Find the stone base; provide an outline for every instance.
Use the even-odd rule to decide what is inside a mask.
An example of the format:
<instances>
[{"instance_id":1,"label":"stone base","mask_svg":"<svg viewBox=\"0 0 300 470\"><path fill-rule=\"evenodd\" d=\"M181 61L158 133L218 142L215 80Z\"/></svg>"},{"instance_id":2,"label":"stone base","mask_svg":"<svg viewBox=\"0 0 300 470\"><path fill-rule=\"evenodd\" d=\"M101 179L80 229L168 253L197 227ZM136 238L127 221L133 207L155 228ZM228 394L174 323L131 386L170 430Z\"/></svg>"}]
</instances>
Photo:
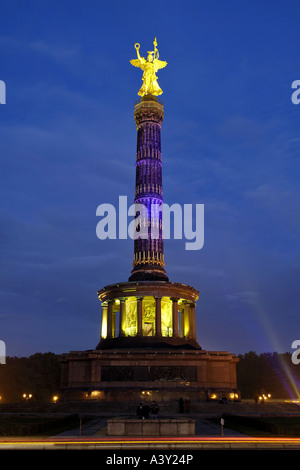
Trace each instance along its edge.
<instances>
[{"instance_id":1,"label":"stone base","mask_svg":"<svg viewBox=\"0 0 300 470\"><path fill-rule=\"evenodd\" d=\"M137 403L144 400L154 400L160 402L178 401L180 397L196 402L207 401L211 398L215 399L220 395L230 400L236 400L237 396L236 364L239 360L235 355L227 352L212 352L199 349L137 349L109 349L73 352L63 355L61 362L61 400L66 401L89 401L94 400L110 402L128 402Z\"/></svg>"},{"instance_id":2,"label":"stone base","mask_svg":"<svg viewBox=\"0 0 300 470\"><path fill-rule=\"evenodd\" d=\"M131 419L125 419L115 418L107 421L107 435L114 436L187 436L191 436L195 435L195 420L185 419Z\"/></svg>"}]
</instances>

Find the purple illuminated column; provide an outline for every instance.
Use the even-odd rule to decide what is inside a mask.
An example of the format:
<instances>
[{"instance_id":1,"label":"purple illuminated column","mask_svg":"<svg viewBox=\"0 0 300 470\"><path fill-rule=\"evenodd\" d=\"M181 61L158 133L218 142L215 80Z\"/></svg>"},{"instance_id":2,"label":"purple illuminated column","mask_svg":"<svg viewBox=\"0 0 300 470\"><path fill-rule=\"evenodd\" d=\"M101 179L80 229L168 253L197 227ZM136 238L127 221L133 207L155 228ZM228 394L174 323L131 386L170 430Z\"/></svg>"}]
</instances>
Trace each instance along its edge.
<instances>
[{"instance_id":1,"label":"purple illuminated column","mask_svg":"<svg viewBox=\"0 0 300 470\"><path fill-rule=\"evenodd\" d=\"M164 114L163 105L159 102L155 96L145 95L135 106L135 110L134 114L137 130L136 182L135 195L135 205L141 205L147 208L146 218L141 214L141 232L144 235L134 239L134 252L133 269L129 281L145 281L149 280L157 281L161 280L168 281L164 267L163 241L162 230L162 215L161 208L163 203L162 180L161 141L161 130Z\"/></svg>"}]
</instances>

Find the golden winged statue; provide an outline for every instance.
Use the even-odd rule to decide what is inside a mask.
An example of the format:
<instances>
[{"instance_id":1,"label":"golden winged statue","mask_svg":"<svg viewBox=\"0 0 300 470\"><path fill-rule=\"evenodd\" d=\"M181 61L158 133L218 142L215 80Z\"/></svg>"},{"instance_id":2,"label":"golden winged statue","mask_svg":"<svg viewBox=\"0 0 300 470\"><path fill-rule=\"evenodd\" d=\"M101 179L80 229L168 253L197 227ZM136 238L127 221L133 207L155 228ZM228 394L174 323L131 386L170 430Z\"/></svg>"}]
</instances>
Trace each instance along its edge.
<instances>
[{"instance_id":1,"label":"golden winged statue","mask_svg":"<svg viewBox=\"0 0 300 470\"><path fill-rule=\"evenodd\" d=\"M134 46L136 50L137 54L137 59L130 60L130 63L134 66L143 69L143 84L138 93L138 95L143 96L148 94L156 96L161 95L163 92L159 86L157 80L156 72L160 69L164 68L168 62L159 60L159 53L157 49L157 41L155 37L154 43L154 51L148 51L147 59L141 57L139 52L140 44L136 43Z\"/></svg>"}]
</instances>

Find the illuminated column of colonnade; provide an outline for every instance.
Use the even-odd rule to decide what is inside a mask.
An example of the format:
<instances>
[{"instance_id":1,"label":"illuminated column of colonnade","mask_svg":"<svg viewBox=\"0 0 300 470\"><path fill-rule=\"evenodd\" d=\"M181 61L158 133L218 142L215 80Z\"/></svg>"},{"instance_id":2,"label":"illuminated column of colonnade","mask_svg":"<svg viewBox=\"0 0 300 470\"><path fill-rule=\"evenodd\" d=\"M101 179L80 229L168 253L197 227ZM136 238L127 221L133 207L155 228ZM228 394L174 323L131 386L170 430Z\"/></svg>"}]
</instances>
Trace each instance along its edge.
<instances>
[{"instance_id":1,"label":"illuminated column of colonnade","mask_svg":"<svg viewBox=\"0 0 300 470\"><path fill-rule=\"evenodd\" d=\"M184 337L196 340L196 331L195 304L190 301L183 301L179 309L178 303L180 299L171 297L172 305L172 337ZM116 317L115 312L119 310L119 332L118 336L126 336L124 326L126 315L126 298L121 298L102 302L102 317L101 338L112 338L116 337ZM161 305L162 297L154 297L155 301L155 336L162 337ZM143 296L139 297L136 297L137 309L137 336L143 336ZM181 325L180 332L179 329L179 316Z\"/></svg>"}]
</instances>

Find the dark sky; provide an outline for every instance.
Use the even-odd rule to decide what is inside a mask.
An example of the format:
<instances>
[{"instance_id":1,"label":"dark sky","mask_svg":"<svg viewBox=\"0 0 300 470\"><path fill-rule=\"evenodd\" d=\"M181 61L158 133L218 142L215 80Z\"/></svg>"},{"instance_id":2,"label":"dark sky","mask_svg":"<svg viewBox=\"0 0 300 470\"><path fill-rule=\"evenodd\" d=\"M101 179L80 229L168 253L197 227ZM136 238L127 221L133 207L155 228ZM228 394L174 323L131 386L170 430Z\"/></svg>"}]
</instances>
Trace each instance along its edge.
<instances>
[{"instance_id":1,"label":"dark sky","mask_svg":"<svg viewBox=\"0 0 300 470\"><path fill-rule=\"evenodd\" d=\"M300 246L299 242L300 176L300 107L291 102L292 82L300 79L300 1L237 0L136 2L132 1L2 1L1 5L0 78L6 85L6 105L0 106L1 210L0 228L1 256L0 339L5 341L8 356L25 356L38 352L64 352L94 348L99 341L101 312L97 291L105 285L128 280L132 267L133 240L99 240L96 235L96 208L103 203L117 204L120 195L127 196L129 205L134 199L136 134L133 112L141 82L141 71L131 66L129 60L136 57L134 43L140 42L142 55L151 50L156 35L161 58L169 65L158 73L165 109L162 140L164 200L169 204L205 204L205 245L200 251L186 251L184 240L165 241L166 270L170 280L191 285L201 291L197 307L197 338L204 350L227 350L232 353L290 351L292 342L300 337L299 306Z\"/></svg>"}]
</instances>

